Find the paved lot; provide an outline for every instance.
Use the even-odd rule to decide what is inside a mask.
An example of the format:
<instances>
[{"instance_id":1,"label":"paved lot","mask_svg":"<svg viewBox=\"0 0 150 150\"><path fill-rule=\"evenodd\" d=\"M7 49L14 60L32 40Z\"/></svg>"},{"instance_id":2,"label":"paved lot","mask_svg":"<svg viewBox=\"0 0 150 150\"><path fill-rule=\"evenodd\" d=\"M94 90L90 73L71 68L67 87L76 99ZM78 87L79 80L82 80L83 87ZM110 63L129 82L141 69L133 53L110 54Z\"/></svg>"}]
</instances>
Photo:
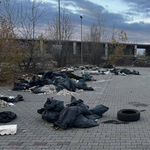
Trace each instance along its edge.
<instances>
[{"instance_id":1,"label":"paved lot","mask_svg":"<svg viewBox=\"0 0 150 150\"><path fill-rule=\"evenodd\" d=\"M150 91L150 68L134 68L142 74L140 76L132 75L128 76L102 75L97 75L93 76L100 82L88 82L88 85L93 87L96 91L84 92L74 96L85 101L83 102L91 107L101 104L109 107L109 110L99 120L99 126L91 128L84 129L80 129L74 128L65 130L61 129L57 130L54 130L51 125L45 122L41 119L41 115L37 114L37 109L42 108L48 97L53 97L59 100L63 100L66 104L70 102L71 96L42 95L38 95L27 92L22 92L8 91L9 87L0 87L0 94L8 95L12 96L16 96L20 94L24 97L25 101L20 102L16 103L14 107L0 108L0 111L4 111L8 110L13 112L17 114L17 119L7 124L17 124L18 128L16 135L10 135L0 136L0 150L18 150L22 149L29 150L47 150L45 149L54 150L149 150L150 148ZM141 112L141 119L136 122L131 122L128 124L106 124L100 123L103 121L117 119L117 111L124 108L131 108L141 110L146 110L143 112ZM132 71L133 68L127 68ZM22 131L26 130L26 132Z\"/></svg>"}]
</instances>

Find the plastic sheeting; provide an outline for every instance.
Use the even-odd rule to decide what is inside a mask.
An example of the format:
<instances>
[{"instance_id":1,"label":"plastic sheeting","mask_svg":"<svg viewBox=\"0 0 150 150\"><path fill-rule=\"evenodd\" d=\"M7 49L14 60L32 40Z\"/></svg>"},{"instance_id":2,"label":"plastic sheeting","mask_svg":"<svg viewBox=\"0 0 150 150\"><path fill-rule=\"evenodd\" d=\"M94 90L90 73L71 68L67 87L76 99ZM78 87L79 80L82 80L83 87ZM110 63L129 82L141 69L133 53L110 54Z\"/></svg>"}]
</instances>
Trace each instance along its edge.
<instances>
[{"instance_id":1,"label":"plastic sheeting","mask_svg":"<svg viewBox=\"0 0 150 150\"><path fill-rule=\"evenodd\" d=\"M22 82L21 83L17 82L14 82L14 85L13 90L19 91L17 90L25 90L32 89L31 91L34 93L38 94L41 93L50 93L48 92L42 88L43 86L48 85L54 85L57 92L59 92L64 89L68 90L69 91L75 92L77 88L78 89L89 90L95 90L91 87L88 87L85 81L87 80L87 78L83 79L81 79L85 77L81 77L81 78L78 83L76 83L71 79L64 73L55 72L51 71L47 71L42 77L37 77L33 76L33 77L27 84L26 80L24 84L23 82L22 84L23 80L21 80ZM78 77L74 75L76 78ZM78 78L80 78L79 76ZM33 87L35 88L32 88Z\"/></svg>"},{"instance_id":2,"label":"plastic sheeting","mask_svg":"<svg viewBox=\"0 0 150 150\"><path fill-rule=\"evenodd\" d=\"M0 97L0 99L5 101L8 102L13 102L24 101L24 99L22 95L17 95L16 97L8 96L4 96Z\"/></svg>"},{"instance_id":3,"label":"plastic sheeting","mask_svg":"<svg viewBox=\"0 0 150 150\"><path fill-rule=\"evenodd\" d=\"M70 104L67 104L64 108L63 101L56 100L53 98L48 98L46 103L44 104L44 108L37 110L38 113L42 115L42 119L46 120L47 122L54 123L54 127L55 126L65 129L74 127L79 128L86 128L93 127L98 125L97 120L98 119L102 117L102 116L109 108L103 105L99 105L93 108L89 109L89 106L85 105L83 100L80 99L76 100L77 99L73 96L72 95Z\"/></svg>"},{"instance_id":4,"label":"plastic sheeting","mask_svg":"<svg viewBox=\"0 0 150 150\"><path fill-rule=\"evenodd\" d=\"M10 122L18 117L17 116L15 113L14 113L10 111L3 111L5 112L0 112L0 123L6 123Z\"/></svg>"}]
</instances>

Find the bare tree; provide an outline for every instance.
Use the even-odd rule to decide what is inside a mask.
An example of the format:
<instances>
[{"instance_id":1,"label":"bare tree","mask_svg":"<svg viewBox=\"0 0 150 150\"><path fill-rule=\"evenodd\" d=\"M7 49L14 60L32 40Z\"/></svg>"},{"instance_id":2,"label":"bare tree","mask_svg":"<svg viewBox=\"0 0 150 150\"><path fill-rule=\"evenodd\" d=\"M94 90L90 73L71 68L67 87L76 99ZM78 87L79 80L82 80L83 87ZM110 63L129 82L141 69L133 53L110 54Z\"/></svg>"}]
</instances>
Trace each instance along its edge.
<instances>
[{"instance_id":1,"label":"bare tree","mask_svg":"<svg viewBox=\"0 0 150 150\"><path fill-rule=\"evenodd\" d=\"M38 68L38 64L42 64L40 62L43 58L44 54L44 49L42 49L43 51L40 51L40 44L38 37L42 37L40 35L42 34L43 30L40 28L42 24L41 22L44 20L44 16L46 11L46 7L42 0L25 0L27 1L19 0L20 1L14 0L13 3L9 0L2 0L7 17L10 25L16 25L12 28L13 30L13 32L18 34L19 35L19 39L20 38L26 39L21 41L25 44L24 49L25 47L24 56L25 56L21 64L19 64L21 70L22 69L25 71L36 71ZM11 3L11 8L10 5L10 1Z\"/></svg>"},{"instance_id":2,"label":"bare tree","mask_svg":"<svg viewBox=\"0 0 150 150\"><path fill-rule=\"evenodd\" d=\"M74 25L72 18L71 20L71 16L66 13L66 9L64 8L63 7L62 12L60 16L60 34L61 40L70 40L72 37L74 31L75 23ZM59 29L59 23L58 19L59 19L58 13L57 12L53 18L53 20L50 24L48 21L48 33L47 38L55 40L59 40L59 34L58 36L59 32L58 33Z\"/></svg>"},{"instance_id":3,"label":"bare tree","mask_svg":"<svg viewBox=\"0 0 150 150\"><path fill-rule=\"evenodd\" d=\"M35 72L40 68L38 68L39 66L37 65L41 64L41 61L45 52L44 50L42 51L40 51L40 42L38 38L42 33L44 31L40 30L42 23L41 25L41 21L45 18L44 17L46 11L46 7L42 0L37 0L39 1L33 0L34 1L28 0L26 0L26 3L20 3L24 1L22 1L18 4L17 5L17 29L19 33L20 36L26 39L25 41L26 49L25 56L26 54L26 59L24 59L22 63L23 63L24 69L26 71L35 71ZM41 7L42 6L44 7Z\"/></svg>"},{"instance_id":4,"label":"bare tree","mask_svg":"<svg viewBox=\"0 0 150 150\"><path fill-rule=\"evenodd\" d=\"M62 48L61 51L55 47L55 48L53 47L52 51L54 58L58 63L59 66L64 66L69 62L69 58L70 50L71 46L69 46L69 41L72 37L74 32L74 29L75 25L72 19L71 20L71 16L66 13L66 9L64 7L60 16L60 36ZM58 19L59 19L58 13L56 13L54 17L52 22L50 23L48 23L48 33L47 38L50 39L55 40L57 43L58 45L59 41L59 23Z\"/></svg>"},{"instance_id":5,"label":"bare tree","mask_svg":"<svg viewBox=\"0 0 150 150\"><path fill-rule=\"evenodd\" d=\"M103 15L101 11L100 10L97 14L96 20L94 21L93 22L90 28L90 33L87 34L84 40L90 42L91 42L89 50L90 55L88 55L88 59L90 58L91 61L90 62L95 65L99 65L103 62L102 61L104 54L104 47L102 43L100 42L107 42L108 40L108 31L105 25L105 23ZM85 44L83 47L87 47Z\"/></svg>"},{"instance_id":6,"label":"bare tree","mask_svg":"<svg viewBox=\"0 0 150 150\"><path fill-rule=\"evenodd\" d=\"M22 48L18 47L18 43L16 41L17 36L14 32L14 27L15 27L13 23L11 21L10 23L10 18L6 17L6 15L2 13L1 9L0 12L0 83L1 81L5 81L5 82L9 79L10 82L11 80L18 71L18 65L22 60L24 56L23 55L24 52Z\"/></svg>"}]
</instances>

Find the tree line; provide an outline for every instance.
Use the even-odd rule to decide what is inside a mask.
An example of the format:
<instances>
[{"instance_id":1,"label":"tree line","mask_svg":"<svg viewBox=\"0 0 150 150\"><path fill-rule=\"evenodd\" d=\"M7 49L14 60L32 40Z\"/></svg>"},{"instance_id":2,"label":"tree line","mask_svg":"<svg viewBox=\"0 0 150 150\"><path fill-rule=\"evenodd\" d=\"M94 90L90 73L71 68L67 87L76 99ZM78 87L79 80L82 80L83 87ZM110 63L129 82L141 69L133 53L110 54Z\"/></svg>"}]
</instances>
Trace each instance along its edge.
<instances>
[{"instance_id":1,"label":"tree line","mask_svg":"<svg viewBox=\"0 0 150 150\"><path fill-rule=\"evenodd\" d=\"M70 60L70 48L68 43L72 38L75 32L76 25L71 16L66 13L66 9L64 7L61 11L60 20L60 38L65 46L59 52L52 48L49 48L49 44L45 42L49 39L59 41L59 16L58 12L54 15L52 21L45 21L44 25L43 22L47 10L46 3L41 0L26 0L26 3L20 0L14 0L13 3L9 0L0 0L0 7L4 9L0 9L0 72L0 81L10 79L16 74L24 72L36 73L37 71L47 69L48 67L48 63L52 63L52 60L56 60L61 67L65 66ZM113 23L111 31L106 27L105 21L102 12L98 11L96 19L94 20L89 29L89 33L85 34L84 41L88 41L93 42L92 46L91 44L92 50L88 51L90 54L89 58L92 64L96 65L100 65L102 62L102 55L101 51L103 51L103 47L99 47L94 43L104 42L111 42L113 46L112 47L113 52L110 56L109 61L106 62L109 64L116 64L118 60L119 56L123 54L123 47L117 45L118 42L127 42L127 36L124 30L118 31L115 26L116 26L115 22ZM47 57L47 53L53 54L53 59ZM24 39L23 42L19 41L20 38ZM83 45L83 49L87 48L85 43L85 45ZM42 41L42 49L39 41Z\"/></svg>"}]
</instances>

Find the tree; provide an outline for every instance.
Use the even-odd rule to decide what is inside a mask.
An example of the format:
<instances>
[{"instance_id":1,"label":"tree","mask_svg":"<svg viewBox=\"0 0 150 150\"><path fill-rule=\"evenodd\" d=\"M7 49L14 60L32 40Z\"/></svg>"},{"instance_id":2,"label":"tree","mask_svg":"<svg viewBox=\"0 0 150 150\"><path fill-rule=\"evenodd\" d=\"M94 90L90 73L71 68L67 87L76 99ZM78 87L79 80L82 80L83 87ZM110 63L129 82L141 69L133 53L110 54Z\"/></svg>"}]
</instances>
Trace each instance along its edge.
<instances>
[{"instance_id":1,"label":"tree","mask_svg":"<svg viewBox=\"0 0 150 150\"><path fill-rule=\"evenodd\" d=\"M44 4L42 0L25 0L27 1L19 0L20 1L14 0L12 5L10 8L10 0L2 0L7 16L10 25L15 25L15 27L13 29L13 33L17 33L19 36L19 38L22 38L26 40L22 40L22 41L24 45L24 56L25 56L23 60L19 65L20 69L24 71L35 72L39 69L39 63L41 66L41 63L45 57L45 51L46 47L45 46L41 49L44 51L40 51L40 41L45 39L41 39L41 37L39 41L38 37L45 31L41 30L41 28L40 28L42 24L40 23L43 21L46 10L45 3Z\"/></svg>"},{"instance_id":2,"label":"tree","mask_svg":"<svg viewBox=\"0 0 150 150\"><path fill-rule=\"evenodd\" d=\"M17 72L18 68L18 64L22 61L23 57L23 49L19 48L17 41L16 42L17 35L13 32L15 27L12 22L11 24L9 18L6 17L5 14L4 15L0 9L0 81L5 81L9 79L9 82L16 72Z\"/></svg>"},{"instance_id":3,"label":"tree","mask_svg":"<svg viewBox=\"0 0 150 150\"><path fill-rule=\"evenodd\" d=\"M126 46L125 44L128 39L126 32L123 31L125 30L121 30L119 34L118 35L118 39L112 38L111 42L109 43L111 43L109 48L111 49L111 50L108 62L106 63L113 65L117 65L120 61L124 55L125 52L124 51L126 47Z\"/></svg>"},{"instance_id":4,"label":"tree","mask_svg":"<svg viewBox=\"0 0 150 150\"><path fill-rule=\"evenodd\" d=\"M66 13L66 9L64 8L60 16L60 34L61 44L63 49L60 50L59 45L58 47L59 41L59 23L58 19L59 19L58 13L56 13L54 17L52 23L48 22L47 38L50 39L55 40L57 43L54 44L52 51L54 58L58 63L58 66L65 66L69 60L70 48L69 44L69 40L72 38L74 31L75 23L74 25L72 18L71 20L71 16Z\"/></svg>"},{"instance_id":5,"label":"tree","mask_svg":"<svg viewBox=\"0 0 150 150\"><path fill-rule=\"evenodd\" d=\"M46 8L42 0L34 1L36 0L31 1L29 0L25 0L28 2L24 3L26 4L20 3L17 5L17 28L20 35L21 36L27 40L23 41L25 42L26 48L25 55L27 56L22 62L22 63L24 67L24 71L34 71L34 72L38 71L39 68L40 70L39 65L43 60L44 59L43 57L45 53L45 49L43 48L42 50L44 51L40 51L40 41L45 39L41 39L41 37L39 41L38 37L42 34L42 32L44 31L40 30L41 24L41 18L44 19L43 17L44 17L46 10ZM45 7L42 10L41 8L40 10L41 6Z\"/></svg>"},{"instance_id":6,"label":"tree","mask_svg":"<svg viewBox=\"0 0 150 150\"><path fill-rule=\"evenodd\" d=\"M90 58L91 63L95 65L99 65L103 62L102 61L104 54L104 49L103 44L100 43L103 42L107 42L108 38L108 31L105 25L104 17L101 11L99 11L96 18L93 22L90 28L90 33L87 34L84 40L88 42L91 42L89 50L87 53L91 54L89 55L88 56L88 61ZM84 44L84 53L85 51L85 47L87 50L87 45Z\"/></svg>"}]
</instances>

